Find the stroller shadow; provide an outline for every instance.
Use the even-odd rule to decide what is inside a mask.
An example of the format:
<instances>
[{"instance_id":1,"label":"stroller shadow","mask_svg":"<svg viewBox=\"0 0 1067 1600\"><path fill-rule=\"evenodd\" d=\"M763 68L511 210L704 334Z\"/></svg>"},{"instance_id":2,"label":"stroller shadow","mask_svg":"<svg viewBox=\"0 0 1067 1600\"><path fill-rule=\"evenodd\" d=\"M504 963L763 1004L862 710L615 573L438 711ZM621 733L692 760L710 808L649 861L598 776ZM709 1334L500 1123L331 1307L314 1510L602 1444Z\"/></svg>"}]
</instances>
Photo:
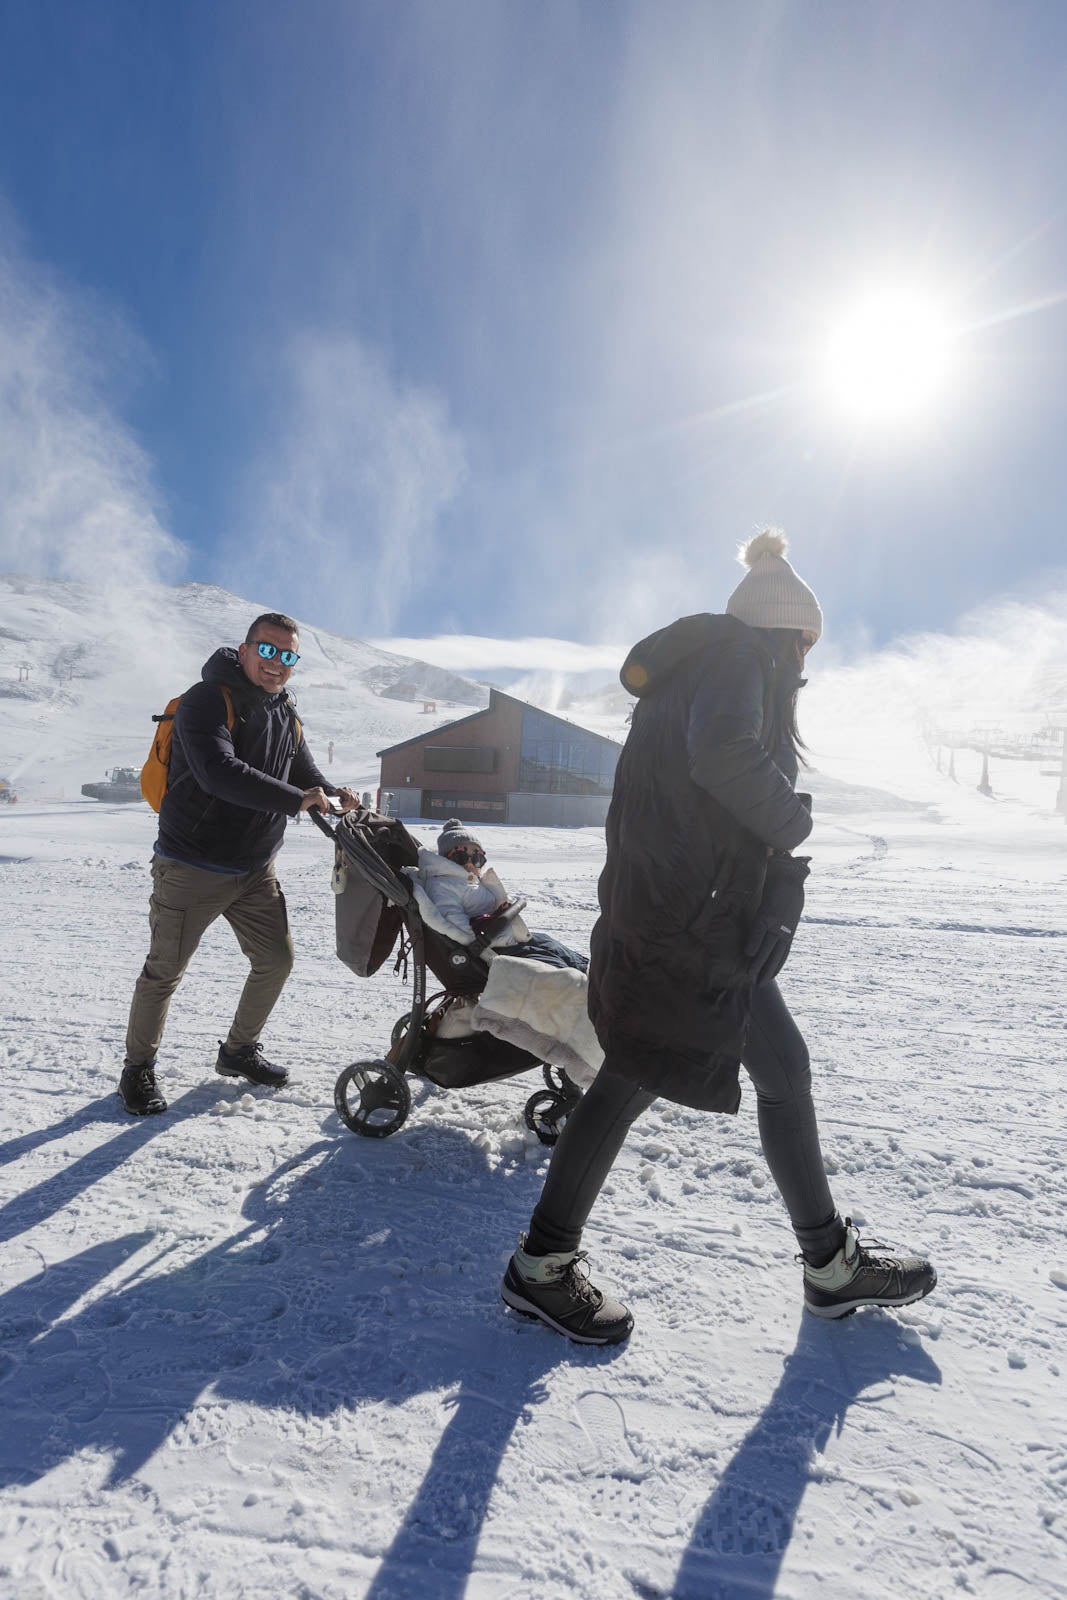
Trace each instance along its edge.
<instances>
[{"instance_id":1,"label":"stroller shadow","mask_svg":"<svg viewBox=\"0 0 1067 1600\"><path fill-rule=\"evenodd\" d=\"M796 1347L786 1360L779 1383L760 1419L742 1442L700 1514L671 1591L674 1600L774 1600L782 1561L790 1542L805 1489L814 1477L813 1462L834 1433L841 1433L850 1405L878 1403L900 1377L916 1383L940 1384L940 1369L923 1348L902 1342L900 1326L888 1315L868 1310L844 1326L820 1320L802 1312Z\"/></svg>"},{"instance_id":2,"label":"stroller shadow","mask_svg":"<svg viewBox=\"0 0 1067 1600\"><path fill-rule=\"evenodd\" d=\"M546 1330L518 1324L499 1304L494 1271L509 1213L527 1199L506 1172L495 1174L468 1135L435 1124L395 1141L324 1139L278 1169L246 1197L241 1230L193 1259L144 1258L151 1233L129 1233L54 1265L0 1297L0 1403L9 1422L0 1440L0 1485L33 1483L62 1462L90 1449L110 1456L110 1486L130 1480L168 1440L180 1447L184 1423L205 1396L243 1401L250 1437L264 1439L256 1408L322 1418L374 1404L413 1408L414 1415L388 1489L377 1450L345 1459L341 1524L350 1523L362 1559L373 1546L373 1507L402 1496L409 1506L393 1538L387 1533L369 1596L377 1600L433 1591L434 1600L459 1600L467 1585L499 1467L516 1424L541 1402L545 1373L565 1361L600 1367L610 1355L575 1350ZM277 1492L269 1470L275 1424L268 1439L229 1468L262 1496ZM108 1289L105 1279L125 1267L120 1282Z\"/></svg>"}]
</instances>

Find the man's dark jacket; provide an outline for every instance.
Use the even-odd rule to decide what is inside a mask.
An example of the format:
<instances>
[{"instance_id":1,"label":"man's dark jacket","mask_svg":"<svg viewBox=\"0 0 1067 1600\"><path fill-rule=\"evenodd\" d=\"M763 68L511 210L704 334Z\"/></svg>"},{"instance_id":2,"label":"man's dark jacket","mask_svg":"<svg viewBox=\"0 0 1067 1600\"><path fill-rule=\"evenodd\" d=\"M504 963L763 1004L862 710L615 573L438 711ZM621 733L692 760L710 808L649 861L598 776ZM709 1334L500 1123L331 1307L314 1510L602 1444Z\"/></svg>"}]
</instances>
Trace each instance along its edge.
<instances>
[{"instance_id":1,"label":"man's dark jacket","mask_svg":"<svg viewBox=\"0 0 1067 1600\"><path fill-rule=\"evenodd\" d=\"M639 699L617 771L607 822L607 860L599 881L600 918L592 931L588 1010L611 1068L659 1096L705 1109L733 1112L739 1103L738 1070L750 1009L751 981L742 950L764 886L768 846L788 850L805 839L812 825L809 811L794 793L797 759L791 743L773 724L770 701L775 639L727 614L684 617L635 646L622 669L622 683Z\"/></svg>"},{"instance_id":2,"label":"man's dark jacket","mask_svg":"<svg viewBox=\"0 0 1067 1600\"><path fill-rule=\"evenodd\" d=\"M267 865L281 847L287 818L298 814L305 789L320 785L328 795L338 792L322 775L299 735L291 698L285 690L272 696L251 683L242 669L236 649L218 649L202 668L202 681L182 695L175 719L167 791L160 810L158 852L188 863L246 873ZM236 717L230 733L222 684L229 689Z\"/></svg>"}]
</instances>

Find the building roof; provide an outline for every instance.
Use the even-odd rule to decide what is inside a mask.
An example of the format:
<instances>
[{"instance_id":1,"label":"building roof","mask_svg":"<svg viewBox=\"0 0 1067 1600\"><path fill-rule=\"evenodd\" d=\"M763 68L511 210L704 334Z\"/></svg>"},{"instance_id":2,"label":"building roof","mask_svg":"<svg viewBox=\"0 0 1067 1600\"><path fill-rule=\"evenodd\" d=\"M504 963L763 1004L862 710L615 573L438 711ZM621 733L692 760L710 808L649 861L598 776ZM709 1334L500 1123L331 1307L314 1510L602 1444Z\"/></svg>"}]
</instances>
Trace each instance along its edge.
<instances>
[{"instance_id":1,"label":"building roof","mask_svg":"<svg viewBox=\"0 0 1067 1600\"><path fill-rule=\"evenodd\" d=\"M623 748L619 743L604 736L495 688L491 688L489 706L449 723L443 724L376 752L377 759L401 749L426 742L447 728L453 728L486 717L494 711L498 701L503 700L535 712L564 727L580 732L586 737L595 739L616 749Z\"/></svg>"}]
</instances>

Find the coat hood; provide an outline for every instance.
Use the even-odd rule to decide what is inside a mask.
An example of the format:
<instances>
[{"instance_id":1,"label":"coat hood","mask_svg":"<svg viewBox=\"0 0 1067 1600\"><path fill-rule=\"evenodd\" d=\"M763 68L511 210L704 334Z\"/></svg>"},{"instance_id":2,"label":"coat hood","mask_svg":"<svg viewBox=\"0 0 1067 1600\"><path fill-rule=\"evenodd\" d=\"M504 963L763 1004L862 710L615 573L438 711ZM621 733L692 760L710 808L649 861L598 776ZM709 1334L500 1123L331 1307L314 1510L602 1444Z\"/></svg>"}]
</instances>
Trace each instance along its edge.
<instances>
[{"instance_id":1,"label":"coat hood","mask_svg":"<svg viewBox=\"0 0 1067 1600\"><path fill-rule=\"evenodd\" d=\"M634 646L629 653L620 674L623 687L636 697L641 698L656 690L691 655L710 646L751 632L747 625L729 615L702 613L684 617L651 634Z\"/></svg>"},{"instance_id":2,"label":"coat hood","mask_svg":"<svg viewBox=\"0 0 1067 1600\"><path fill-rule=\"evenodd\" d=\"M216 649L202 667L202 681L215 685L224 685L247 702L286 705L295 706L288 687L281 688L274 696L252 683L243 670L237 649L227 646Z\"/></svg>"},{"instance_id":3,"label":"coat hood","mask_svg":"<svg viewBox=\"0 0 1067 1600\"><path fill-rule=\"evenodd\" d=\"M254 687L245 675L241 666L237 649L233 647L221 647L214 651L202 667L202 679L206 682L214 684L224 684L228 687L239 687L242 682L250 689Z\"/></svg>"}]
</instances>

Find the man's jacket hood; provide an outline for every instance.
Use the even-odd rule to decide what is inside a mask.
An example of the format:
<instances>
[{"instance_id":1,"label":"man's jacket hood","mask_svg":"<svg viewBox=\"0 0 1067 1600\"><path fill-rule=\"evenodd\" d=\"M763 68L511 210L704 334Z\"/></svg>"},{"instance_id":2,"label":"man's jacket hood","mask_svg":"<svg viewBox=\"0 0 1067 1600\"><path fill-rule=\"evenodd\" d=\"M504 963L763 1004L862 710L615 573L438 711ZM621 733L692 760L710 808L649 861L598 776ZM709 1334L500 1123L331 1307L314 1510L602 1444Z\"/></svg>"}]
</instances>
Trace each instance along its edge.
<instances>
[{"instance_id":1,"label":"man's jacket hood","mask_svg":"<svg viewBox=\"0 0 1067 1600\"><path fill-rule=\"evenodd\" d=\"M201 675L204 682L215 685L224 685L237 697L247 703L295 707L295 702L286 687L273 696L250 681L241 665L238 649L227 646L216 649L203 665Z\"/></svg>"}]
</instances>

